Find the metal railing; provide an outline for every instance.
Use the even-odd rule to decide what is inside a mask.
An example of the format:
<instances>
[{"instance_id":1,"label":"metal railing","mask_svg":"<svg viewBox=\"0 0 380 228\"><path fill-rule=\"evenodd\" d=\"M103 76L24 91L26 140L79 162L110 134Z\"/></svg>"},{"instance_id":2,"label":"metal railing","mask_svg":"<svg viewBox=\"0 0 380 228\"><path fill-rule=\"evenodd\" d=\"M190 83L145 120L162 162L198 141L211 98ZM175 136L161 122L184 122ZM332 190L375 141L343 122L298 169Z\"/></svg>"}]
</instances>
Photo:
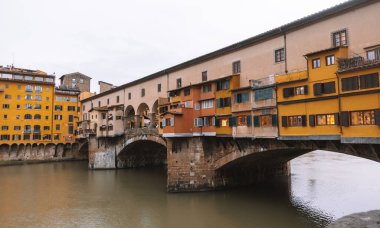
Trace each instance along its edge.
<instances>
[{"instance_id":1,"label":"metal railing","mask_svg":"<svg viewBox=\"0 0 380 228\"><path fill-rule=\"evenodd\" d=\"M361 56L354 56L356 57L346 58L342 58L338 59L338 65L339 71L345 71L363 67L375 65L380 64L380 60L379 58L371 59L367 59Z\"/></svg>"}]
</instances>

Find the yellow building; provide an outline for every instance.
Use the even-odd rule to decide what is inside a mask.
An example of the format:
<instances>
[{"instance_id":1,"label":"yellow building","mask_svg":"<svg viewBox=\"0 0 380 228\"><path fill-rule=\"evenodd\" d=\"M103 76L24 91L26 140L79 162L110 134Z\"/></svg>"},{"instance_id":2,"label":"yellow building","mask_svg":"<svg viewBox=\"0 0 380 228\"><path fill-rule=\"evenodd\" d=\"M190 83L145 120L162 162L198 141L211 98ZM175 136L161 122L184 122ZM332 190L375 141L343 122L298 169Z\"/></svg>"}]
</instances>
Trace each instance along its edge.
<instances>
[{"instance_id":1,"label":"yellow building","mask_svg":"<svg viewBox=\"0 0 380 228\"><path fill-rule=\"evenodd\" d=\"M77 93L69 92L72 94L62 96L58 90L57 97L55 94L55 76L46 74L45 72L16 68L12 67L0 67L0 144L28 144L41 143L45 144L50 143L72 143L72 140L66 141L66 137L58 137L54 138L54 134L60 134L66 136L70 136L71 130L70 124L67 123L71 114L74 122L78 109ZM61 96L70 101L56 102L56 98ZM55 109L55 105L62 106L59 111ZM56 124L60 124L59 131L56 130ZM63 119L57 121L56 118Z\"/></svg>"},{"instance_id":2,"label":"yellow building","mask_svg":"<svg viewBox=\"0 0 380 228\"><path fill-rule=\"evenodd\" d=\"M76 89L72 89L62 88L57 87L55 91L55 94L53 110L53 141L55 142L74 143L75 139L74 135L77 129L77 124L76 124L79 120L80 110L80 106L78 98L80 92Z\"/></svg>"},{"instance_id":3,"label":"yellow building","mask_svg":"<svg viewBox=\"0 0 380 228\"><path fill-rule=\"evenodd\" d=\"M368 49L366 58L358 56L352 58L342 59L339 60L339 69L338 74L339 80L340 102L342 133L342 143L369 143L380 144L380 89L379 84L380 62L380 47L376 48ZM377 55L370 56L374 49L376 51Z\"/></svg>"},{"instance_id":4,"label":"yellow building","mask_svg":"<svg viewBox=\"0 0 380 228\"><path fill-rule=\"evenodd\" d=\"M336 74L338 70L337 59L343 58L347 58L347 47L334 47L305 55L307 62L308 71L295 72L284 75L280 75L276 77L278 100L277 99L279 118L279 129L280 139L285 139L306 140L310 139L321 140L340 140L340 135L341 131L339 123L339 115L338 82Z\"/></svg>"},{"instance_id":5,"label":"yellow building","mask_svg":"<svg viewBox=\"0 0 380 228\"><path fill-rule=\"evenodd\" d=\"M236 74L229 77L226 77L216 81L216 93L215 91L216 109L215 113L216 119L216 134L220 136L232 136L232 127L237 125L237 118L232 116L232 90L236 89L240 87L240 75Z\"/></svg>"}]
</instances>

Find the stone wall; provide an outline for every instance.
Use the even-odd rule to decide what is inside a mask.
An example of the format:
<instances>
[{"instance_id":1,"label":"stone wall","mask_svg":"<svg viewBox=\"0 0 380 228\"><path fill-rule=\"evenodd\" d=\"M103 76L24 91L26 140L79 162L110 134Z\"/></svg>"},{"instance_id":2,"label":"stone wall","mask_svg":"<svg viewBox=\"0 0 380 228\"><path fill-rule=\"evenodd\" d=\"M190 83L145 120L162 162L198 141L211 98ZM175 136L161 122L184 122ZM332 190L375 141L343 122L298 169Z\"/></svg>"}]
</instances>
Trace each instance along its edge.
<instances>
[{"instance_id":1,"label":"stone wall","mask_svg":"<svg viewBox=\"0 0 380 228\"><path fill-rule=\"evenodd\" d=\"M88 144L85 142L77 142L79 143L68 144L55 144L51 143L47 144L21 144L19 145L15 144L11 145L5 144L0 145L0 161L34 161L38 160L42 161L46 161L53 160L51 161L62 160L82 160L87 159L87 148Z\"/></svg>"}]
</instances>

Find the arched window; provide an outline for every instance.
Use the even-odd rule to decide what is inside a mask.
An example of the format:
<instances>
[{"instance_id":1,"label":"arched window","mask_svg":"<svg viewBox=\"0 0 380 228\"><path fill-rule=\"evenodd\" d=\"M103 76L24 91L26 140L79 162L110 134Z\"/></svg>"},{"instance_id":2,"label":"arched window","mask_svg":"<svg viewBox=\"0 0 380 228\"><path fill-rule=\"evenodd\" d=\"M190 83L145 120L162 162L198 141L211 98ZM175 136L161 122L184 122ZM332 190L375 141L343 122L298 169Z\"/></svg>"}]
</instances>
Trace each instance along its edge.
<instances>
[{"instance_id":1,"label":"arched window","mask_svg":"<svg viewBox=\"0 0 380 228\"><path fill-rule=\"evenodd\" d=\"M30 114L25 114L24 117L25 120L28 120L32 119L32 115Z\"/></svg>"},{"instance_id":2,"label":"arched window","mask_svg":"<svg viewBox=\"0 0 380 228\"><path fill-rule=\"evenodd\" d=\"M40 120L41 119L41 115L39 114L35 114L34 117L35 120Z\"/></svg>"},{"instance_id":3,"label":"arched window","mask_svg":"<svg viewBox=\"0 0 380 228\"><path fill-rule=\"evenodd\" d=\"M39 104L35 104L34 107L34 109L41 109L41 105Z\"/></svg>"},{"instance_id":4,"label":"arched window","mask_svg":"<svg viewBox=\"0 0 380 228\"><path fill-rule=\"evenodd\" d=\"M32 109L32 105L30 104L25 104L24 108L25 106L25 109Z\"/></svg>"}]
</instances>

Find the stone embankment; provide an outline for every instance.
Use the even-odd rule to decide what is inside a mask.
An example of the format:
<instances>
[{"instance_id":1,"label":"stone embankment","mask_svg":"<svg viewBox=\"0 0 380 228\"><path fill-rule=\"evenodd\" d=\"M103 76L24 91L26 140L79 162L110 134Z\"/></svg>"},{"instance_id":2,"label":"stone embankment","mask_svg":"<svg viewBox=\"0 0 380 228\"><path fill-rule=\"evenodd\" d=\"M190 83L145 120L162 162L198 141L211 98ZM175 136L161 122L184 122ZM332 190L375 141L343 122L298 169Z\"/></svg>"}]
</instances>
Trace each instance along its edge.
<instances>
[{"instance_id":1,"label":"stone embankment","mask_svg":"<svg viewBox=\"0 0 380 228\"><path fill-rule=\"evenodd\" d=\"M375 211L371 211L365 212L352 214L341 218L329 225L327 228L375 228L379 228L380 226L380 210L373 210Z\"/></svg>"}]
</instances>

